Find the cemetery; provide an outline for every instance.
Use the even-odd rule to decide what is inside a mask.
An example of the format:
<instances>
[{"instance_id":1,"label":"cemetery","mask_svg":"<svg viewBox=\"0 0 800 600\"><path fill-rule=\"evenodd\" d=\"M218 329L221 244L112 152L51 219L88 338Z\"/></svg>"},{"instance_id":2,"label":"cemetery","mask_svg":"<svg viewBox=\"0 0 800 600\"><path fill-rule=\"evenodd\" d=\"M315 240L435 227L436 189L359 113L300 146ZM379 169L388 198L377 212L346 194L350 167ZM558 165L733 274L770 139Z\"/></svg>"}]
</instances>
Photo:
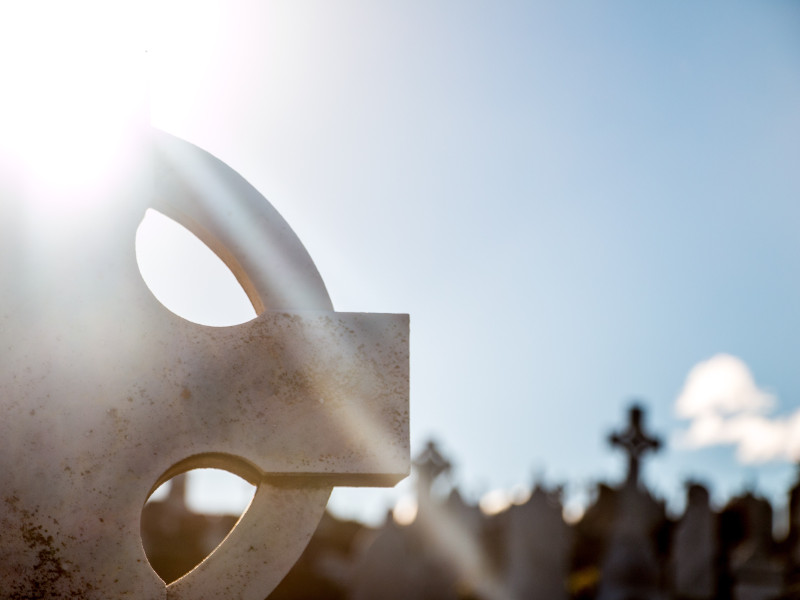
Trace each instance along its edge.
<instances>
[{"instance_id":1,"label":"cemetery","mask_svg":"<svg viewBox=\"0 0 800 600\"><path fill-rule=\"evenodd\" d=\"M786 99L797 89L794 21L771 12L752 41L739 35L758 20L741 9L720 44L707 31L727 28L718 15L621 9L503 4L415 3L271 6L269 24L259 3L219 4L218 12L189 2L166 13L134 3L125 8L54 6L2 13L7 98L0 119L0 383L0 600L800 600L800 472L779 506L752 487L718 502L705 481L685 481L685 501L676 512L642 477L647 459L672 448L646 425L647 406L632 404L618 429L596 433L626 466L620 480L598 481L578 514L567 509L566 486L536 480L525 494L491 510L461 488L452 457L434 439L413 453L417 425L455 437L490 473L525 453L534 438L544 454L595 469L570 436L566 422L594 428L604 407L584 400L600 381L607 400L612 380L633 389L656 377L666 387L707 352L752 350L760 381L734 355L716 355L735 368L717 379L738 393L707 395L683 411L697 448L736 443L758 459L796 461L800 413L790 416L761 378L791 392L800 288L789 286L796 261L796 106ZM196 322L170 307L150 285L139 258L142 224L154 213L183 229L220 262L253 315L227 324ZM410 477L414 510L388 509L380 525L343 519L330 509L334 487L393 487ZM256 490L243 514L208 514L190 508L188 486L196 469L221 469L246 481ZM319 264L289 224L290 211L304 221ZM414 315L416 424L411 421L411 311ZM503 440L496 455L474 441L490 434ZM282 193L286 220L259 190ZM100 35L87 43L77 24L84 20ZM335 277L337 301L356 310L336 310L328 290ZM747 443L752 432L772 442L767 450ZM736 435L706 426L735 424Z\"/></svg>"},{"instance_id":2,"label":"cemetery","mask_svg":"<svg viewBox=\"0 0 800 600\"><path fill-rule=\"evenodd\" d=\"M432 442L414 461L418 512L412 524L399 525L389 513L383 525L375 529L326 514L297 563L269 598L284 600L305 598L338 599L625 600L784 600L800 598L800 481L786 493L790 519L789 533L776 540L773 535L773 506L752 490L731 498L722 507L711 506L709 490L699 483L687 483L685 512L669 516L664 501L654 496L639 479L639 467L649 452L664 451L659 440L644 430L644 409L632 406L627 427L607 438L611 446L623 450L629 462L624 482L598 484L593 501L576 523L564 521L561 488L536 485L527 500L491 516L463 499L456 485L443 497L432 493L434 481L447 478L452 466ZM184 507L180 479L166 500L149 504L143 519L143 539L152 544L151 561L164 578L177 577L210 551L236 522L236 517L214 517L193 514ZM183 524L169 535L158 520Z\"/></svg>"}]
</instances>

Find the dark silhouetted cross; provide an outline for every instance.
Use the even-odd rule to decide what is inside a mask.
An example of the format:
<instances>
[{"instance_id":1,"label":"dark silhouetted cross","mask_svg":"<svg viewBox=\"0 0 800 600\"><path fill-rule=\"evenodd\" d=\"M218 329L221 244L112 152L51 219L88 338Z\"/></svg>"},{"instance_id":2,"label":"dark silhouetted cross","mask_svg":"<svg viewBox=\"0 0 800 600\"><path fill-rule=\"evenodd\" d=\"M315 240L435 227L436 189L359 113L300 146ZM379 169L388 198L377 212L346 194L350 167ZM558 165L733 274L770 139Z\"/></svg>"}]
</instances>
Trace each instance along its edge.
<instances>
[{"instance_id":1,"label":"dark silhouetted cross","mask_svg":"<svg viewBox=\"0 0 800 600\"><path fill-rule=\"evenodd\" d=\"M660 449L661 441L657 438L649 436L643 432L642 425L643 410L640 406L635 405L630 408L629 415L629 423L627 429L621 433L612 434L609 439L611 444L622 448L628 455L628 470L626 483L638 485L641 456L647 451Z\"/></svg>"},{"instance_id":2,"label":"dark silhouetted cross","mask_svg":"<svg viewBox=\"0 0 800 600\"><path fill-rule=\"evenodd\" d=\"M448 473L452 467L451 463L441 454L435 442L429 441L425 449L413 462L422 485L429 488L432 484L440 475Z\"/></svg>"}]
</instances>

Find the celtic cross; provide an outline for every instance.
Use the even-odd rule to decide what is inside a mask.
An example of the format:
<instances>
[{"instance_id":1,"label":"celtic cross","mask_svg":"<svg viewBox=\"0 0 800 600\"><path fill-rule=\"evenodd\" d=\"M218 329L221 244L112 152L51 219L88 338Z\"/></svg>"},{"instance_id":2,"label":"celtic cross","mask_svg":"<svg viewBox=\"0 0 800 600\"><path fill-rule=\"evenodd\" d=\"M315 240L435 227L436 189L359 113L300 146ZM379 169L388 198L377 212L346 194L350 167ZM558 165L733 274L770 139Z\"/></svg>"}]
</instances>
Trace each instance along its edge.
<instances>
[{"instance_id":1,"label":"celtic cross","mask_svg":"<svg viewBox=\"0 0 800 600\"><path fill-rule=\"evenodd\" d=\"M659 450L661 443L659 439L648 436L642 429L643 410L639 406L635 405L629 409L629 422L627 428L620 433L611 434L609 440L612 445L622 448L628 456L628 469L625 483L636 485L639 483L640 461L642 456L645 452Z\"/></svg>"},{"instance_id":2,"label":"celtic cross","mask_svg":"<svg viewBox=\"0 0 800 600\"><path fill-rule=\"evenodd\" d=\"M44 190L18 170L0 172L0 341L3 353L0 365L0 578L4 598L162 599L181 600L232 598L264 600L299 556L315 528L333 485L392 485L408 473L408 316L334 312L319 274L295 234L262 196L231 169L202 150L163 133L147 130L130 141L116 171L99 173L91 184L67 191ZM177 474L196 467L218 467L234 472L258 487L251 505L225 541L200 566L167 587L147 563L140 536L140 512L152 489ZM187 227L221 257L238 279L259 314L253 321L230 327L206 327L185 321L162 306L141 280L134 245L137 227L151 206ZM80 194L82 208L69 213L47 210L53 194L65 202Z\"/></svg>"}]
</instances>

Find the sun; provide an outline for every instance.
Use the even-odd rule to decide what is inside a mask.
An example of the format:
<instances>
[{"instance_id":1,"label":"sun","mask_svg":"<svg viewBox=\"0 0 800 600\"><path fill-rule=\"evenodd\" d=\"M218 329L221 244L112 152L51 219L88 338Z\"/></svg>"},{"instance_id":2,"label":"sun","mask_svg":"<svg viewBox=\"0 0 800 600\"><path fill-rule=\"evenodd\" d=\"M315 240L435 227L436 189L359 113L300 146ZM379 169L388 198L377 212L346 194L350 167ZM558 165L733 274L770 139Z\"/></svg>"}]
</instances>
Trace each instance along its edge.
<instances>
[{"instance_id":1,"label":"sun","mask_svg":"<svg viewBox=\"0 0 800 600\"><path fill-rule=\"evenodd\" d=\"M125 148L135 131L149 125L147 64L148 12L146 3L83 1L34 1L7 3L0 9L0 57L3 79L3 95L0 101L0 159L11 162L38 184L55 192L50 197L76 205L92 194L61 194L57 192L90 185L102 175L110 173L125 160Z\"/></svg>"}]
</instances>

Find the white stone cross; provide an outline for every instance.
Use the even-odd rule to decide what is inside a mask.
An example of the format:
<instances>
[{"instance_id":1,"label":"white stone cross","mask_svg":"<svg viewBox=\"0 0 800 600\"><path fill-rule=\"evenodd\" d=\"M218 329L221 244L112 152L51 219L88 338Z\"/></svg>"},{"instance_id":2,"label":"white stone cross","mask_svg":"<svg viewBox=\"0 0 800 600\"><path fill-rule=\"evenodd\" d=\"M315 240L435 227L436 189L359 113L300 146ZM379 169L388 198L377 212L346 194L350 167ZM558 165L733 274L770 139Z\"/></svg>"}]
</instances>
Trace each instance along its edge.
<instances>
[{"instance_id":1,"label":"white stone cross","mask_svg":"<svg viewBox=\"0 0 800 600\"><path fill-rule=\"evenodd\" d=\"M301 553L321 517L333 485L393 485L408 473L408 317L403 315L336 313L309 255L280 216L258 192L224 164L190 144L149 130L128 147L120 171L99 173L93 184L54 192L14 168L0 171L0 342L3 354L0 360L0 596L5 599L50 598L194 600L228 598L262 600L276 586ZM153 489L176 474L197 467L224 467L258 486L252 504L223 543L200 566L167 587L147 562L140 536L141 509ZM168 311L156 300L139 275L134 245L136 231L147 207L154 207L186 226L217 253L239 279L259 317L233 328L193 325ZM53 199L78 203L82 208L66 212L46 203Z\"/></svg>"}]
</instances>

